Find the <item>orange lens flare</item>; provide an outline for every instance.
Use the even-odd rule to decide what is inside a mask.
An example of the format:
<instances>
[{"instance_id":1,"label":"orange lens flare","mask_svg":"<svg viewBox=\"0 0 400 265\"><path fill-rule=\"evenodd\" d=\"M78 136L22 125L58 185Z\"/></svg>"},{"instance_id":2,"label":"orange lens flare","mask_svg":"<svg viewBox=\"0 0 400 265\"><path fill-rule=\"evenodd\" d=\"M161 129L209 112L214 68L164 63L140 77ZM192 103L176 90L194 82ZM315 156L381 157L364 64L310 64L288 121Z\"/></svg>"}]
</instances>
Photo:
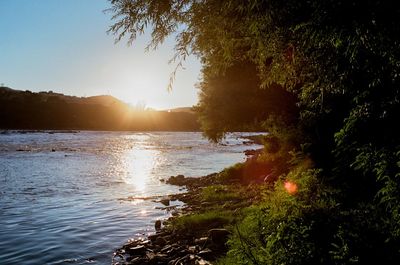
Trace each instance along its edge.
<instances>
[{"instance_id":1,"label":"orange lens flare","mask_svg":"<svg viewBox=\"0 0 400 265\"><path fill-rule=\"evenodd\" d=\"M297 184L289 181L287 181L284 183L284 187L289 194L295 194L297 192L298 188Z\"/></svg>"}]
</instances>

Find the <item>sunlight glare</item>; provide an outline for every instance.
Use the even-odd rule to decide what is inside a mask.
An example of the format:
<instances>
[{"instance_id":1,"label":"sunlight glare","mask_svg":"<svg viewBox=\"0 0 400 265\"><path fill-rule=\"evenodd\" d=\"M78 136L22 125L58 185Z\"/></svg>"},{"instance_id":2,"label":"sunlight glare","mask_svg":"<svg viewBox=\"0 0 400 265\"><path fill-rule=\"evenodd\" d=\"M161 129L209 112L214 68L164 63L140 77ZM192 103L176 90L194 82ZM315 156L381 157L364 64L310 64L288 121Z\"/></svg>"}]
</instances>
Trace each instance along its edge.
<instances>
[{"instance_id":1,"label":"sunlight glare","mask_svg":"<svg viewBox=\"0 0 400 265\"><path fill-rule=\"evenodd\" d=\"M146 150L143 148L135 149L130 150L125 154L124 159L125 171L126 173L123 178L126 184L133 185L136 190L142 192L146 190L148 180L150 179L154 168L157 162L156 160L157 154L154 150Z\"/></svg>"},{"instance_id":2,"label":"sunlight glare","mask_svg":"<svg viewBox=\"0 0 400 265\"><path fill-rule=\"evenodd\" d=\"M147 214L147 210L143 209L140 211L140 213L142 216L146 216Z\"/></svg>"},{"instance_id":3,"label":"sunlight glare","mask_svg":"<svg viewBox=\"0 0 400 265\"><path fill-rule=\"evenodd\" d=\"M296 183L290 181L287 181L284 183L284 187L289 194L295 194L297 192L298 188Z\"/></svg>"}]
</instances>

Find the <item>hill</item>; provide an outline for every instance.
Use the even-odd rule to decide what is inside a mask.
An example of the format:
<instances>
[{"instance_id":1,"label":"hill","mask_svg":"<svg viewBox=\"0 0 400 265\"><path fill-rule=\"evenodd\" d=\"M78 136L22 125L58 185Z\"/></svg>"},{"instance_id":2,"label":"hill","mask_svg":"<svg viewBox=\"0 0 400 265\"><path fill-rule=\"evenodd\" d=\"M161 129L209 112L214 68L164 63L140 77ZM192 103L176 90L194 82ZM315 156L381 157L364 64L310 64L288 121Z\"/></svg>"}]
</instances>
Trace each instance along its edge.
<instances>
[{"instance_id":1,"label":"hill","mask_svg":"<svg viewBox=\"0 0 400 265\"><path fill-rule=\"evenodd\" d=\"M164 111L146 110L134 108L114 97L108 95L104 95L88 97L82 97L70 96L50 91L34 93L28 90L26 91L17 90L7 87L0 87L0 129L60 129L89 130L125 130L148 131L198 131L199 127L196 114L193 112L174 110L175 111Z\"/></svg>"},{"instance_id":2,"label":"hill","mask_svg":"<svg viewBox=\"0 0 400 265\"><path fill-rule=\"evenodd\" d=\"M181 112L190 113L194 113L194 111L192 107L178 107L180 108L169 109L165 111L172 112Z\"/></svg>"}]
</instances>

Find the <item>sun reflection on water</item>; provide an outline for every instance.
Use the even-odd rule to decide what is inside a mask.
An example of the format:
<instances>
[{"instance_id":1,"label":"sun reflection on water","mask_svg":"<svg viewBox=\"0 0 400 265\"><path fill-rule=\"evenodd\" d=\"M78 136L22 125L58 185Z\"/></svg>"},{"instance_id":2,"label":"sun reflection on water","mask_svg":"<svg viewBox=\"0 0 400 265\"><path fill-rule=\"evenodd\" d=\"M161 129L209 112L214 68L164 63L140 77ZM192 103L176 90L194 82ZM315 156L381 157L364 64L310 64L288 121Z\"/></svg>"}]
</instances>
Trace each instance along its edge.
<instances>
[{"instance_id":1,"label":"sun reflection on water","mask_svg":"<svg viewBox=\"0 0 400 265\"><path fill-rule=\"evenodd\" d=\"M158 152L154 150L147 150L143 148L135 148L130 150L129 150L121 156L121 167L123 167L123 174L122 178L124 182L134 187L136 191L142 192L146 192L147 185L152 176L153 173L157 166L157 161Z\"/></svg>"}]
</instances>

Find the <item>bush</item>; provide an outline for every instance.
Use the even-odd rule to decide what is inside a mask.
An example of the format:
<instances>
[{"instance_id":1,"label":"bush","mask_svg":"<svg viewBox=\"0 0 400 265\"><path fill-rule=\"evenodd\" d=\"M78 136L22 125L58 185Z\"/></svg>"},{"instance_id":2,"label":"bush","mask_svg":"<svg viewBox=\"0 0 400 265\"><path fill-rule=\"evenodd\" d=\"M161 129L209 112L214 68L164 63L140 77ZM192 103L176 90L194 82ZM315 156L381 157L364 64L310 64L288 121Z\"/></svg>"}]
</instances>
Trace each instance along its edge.
<instances>
[{"instance_id":1,"label":"bush","mask_svg":"<svg viewBox=\"0 0 400 265\"><path fill-rule=\"evenodd\" d=\"M391 237L391 214L371 203L360 203L348 207L341 203L339 191L328 186L321 181L323 172L321 170L311 169L306 164L295 168L284 179L280 179L275 185L275 190L267 192L264 200L260 205L248 209L244 213L242 221L235 226L234 233L229 242L230 250L225 258L220 260L218 264L287 264L325 264L397 264L399 258L400 242ZM295 185L296 189L292 189L287 184Z\"/></svg>"}]
</instances>

